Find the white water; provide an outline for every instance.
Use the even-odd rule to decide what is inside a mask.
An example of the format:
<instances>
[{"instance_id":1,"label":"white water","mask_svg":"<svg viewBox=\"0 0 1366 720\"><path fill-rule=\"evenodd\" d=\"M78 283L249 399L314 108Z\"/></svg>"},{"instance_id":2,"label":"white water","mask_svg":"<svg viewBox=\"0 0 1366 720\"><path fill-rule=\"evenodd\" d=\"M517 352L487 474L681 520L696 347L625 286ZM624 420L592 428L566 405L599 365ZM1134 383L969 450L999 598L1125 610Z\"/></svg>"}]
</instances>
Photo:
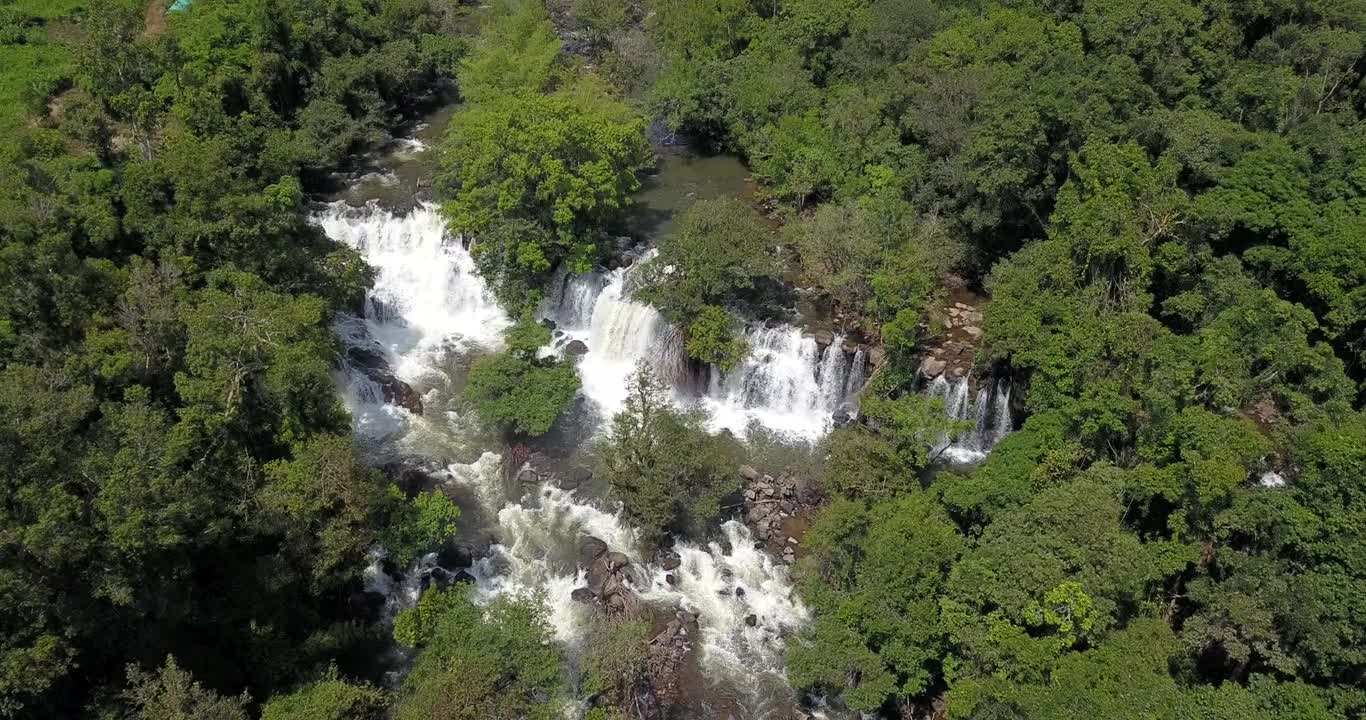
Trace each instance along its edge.
<instances>
[{"instance_id":1,"label":"white water","mask_svg":"<svg viewBox=\"0 0 1366 720\"><path fill-rule=\"evenodd\" d=\"M975 399L970 398L971 374L950 380L943 375L935 376L924 389L925 394L942 399L946 417L971 423L971 427L951 442L946 438L935 449L935 453L954 463L974 463L983 460L991 448L1012 430L1009 404L1011 385L1008 379L1002 378L978 388Z\"/></svg>"},{"instance_id":2,"label":"white water","mask_svg":"<svg viewBox=\"0 0 1366 720\"><path fill-rule=\"evenodd\" d=\"M570 599L573 588L584 585L584 570L576 565L578 547L584 535L594 535L633 559L634 588L649 602L699 613L700 635L694 645L704 674L720 694L734 699L742 717L758 718L793 698L783 672L784 637L807 621L783 566L756 549L747 529L733 521L722 528L726 544L677 546L683 564L675 571L676 587L665 582L665 573L640 555L634 530L616 514L568 491L546 484L525 497L507 496L499 454L486 449L470 463L448 462L434 475L447 484L472 489L495 522L496 543L470 570L476 581L476 599L485 602L503 594L542 596L557 639L574 655L582 645L589 608ZM465 446L477 433L451 410L452 386L458 385L458 360L471 352L497 347L509 322L473 270L473 262L463 245L446 235L434 207L422 205L405 215L395 215L374 205L354 209L339 204L326 207L316 220L330 236L358 250L378 273L361 317L341 317L335 328L346 346L380 351L398 377L425 391L426 414L421 419L383 403L382 389L359 372L343 372L339 382L361 438L414 451L435 446ZM621 407L626 377L642 359L664 367L661 348L668 348L669 328L652 309L623 297L627 270L600 277L573 278L574 291L558 295L554 310L566 333L557 343L581 338L593 349L579 361L586 395L604 409ZM849 382L849 368L821 369L814 342L791 329L757 332L754 355L742 370L716 380L721 388L738 388L715 399L718 408L733 404L736 414L772 410L785 401L792 412L820 412L822 416L796 427L813 437L829 424L825 408ZM385 617L416 602L424 577L434 572L435 556L425 557L398 582L382 570L383 553L377 551L365 575L366 588L386 596ZM432 443L431 435L445 436L447 443ZM734 596L736 586L745 588L744 598ZM754 628L744 621L755 614Z\"/></svg>"},{"instance_id":3,"label":"white water","mask_svg":"<svg viewBox=\"0 0 1366 720\"><path fill-rule=\"evenodd\" d=\"M792 325L767 326L756 324L745 327L743 336L749 346L749 354L737 367L725 372L713 366L704 367L701 383L694 383L681 350L676 330L652 307L629 299L629 288L633 269L650 260L653 253L647 253L636 265L605 274L557 275L540 315L557 323L555 346L559 349L576 340L585 343L589 352L578 361L584 395L596 405L602 418L607 420L624 406L628 376L643 363L672 384L676 400L681 404L697 404L706 412L710 431L727 430L742 438L755 425L796 441L813 443L831 430L835 413L846 407L866 379L867 353L845 354L840 336L823 351L814 339Z\"/></svg>"}]
</instances>

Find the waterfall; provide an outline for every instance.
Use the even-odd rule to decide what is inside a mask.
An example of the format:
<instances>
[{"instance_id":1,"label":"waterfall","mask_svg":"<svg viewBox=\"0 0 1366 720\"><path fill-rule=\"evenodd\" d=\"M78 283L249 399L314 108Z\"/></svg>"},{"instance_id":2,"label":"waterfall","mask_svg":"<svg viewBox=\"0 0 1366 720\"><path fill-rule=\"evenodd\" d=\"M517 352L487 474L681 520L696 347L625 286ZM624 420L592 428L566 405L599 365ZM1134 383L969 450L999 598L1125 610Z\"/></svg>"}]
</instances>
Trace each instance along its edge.
<instances>
[{"instance_id":1,"label":"waterfall","mask_svg":"<svg viewBox=\"0 0 1366 720\"><path fill-rule=\"evenodd\" d=\"M849 372L850 359L842 350L840 337L822 351L815 339L793 326L781 325L776 327L750 326L743 335L750 348L749 355L731 371L709 368L705 395L700 399L710 416L712 430L726 429L742 437L753 423L786 436L809 441L818 439L832 428L834 414L844 399L845 382Z\"/></svg>"},{"instance_id":2,"label":"waterfall","mask_svg":"<svg viewBox=\"0 0 1366 720\"><path fill-rule=\"evenodd\" d=\"M397 376L409 381L426 368L408 362L411 358L421 362L450 349L495 348L501 344L501 334L511 323L475 271L473 259L463 244L449 237L435 205L421 204L405 215L396 215L373 202L358 209L338 201L328 205L315 219L328 236L357 250L378 274L365 302L367 330L394 363Z\"/></svg>"},{"instance_id":3,"label":"waterfall","mask_svg":"<svg viewBox=\"0 0 1366 720\"><path fill-rule=\"evenodd\" d=\"M682 565L667 572L647 561L641 553L637 532L616 512L608 512L566 490L546 483L534 494L502 504L498 512L499 543L470 570L476 581L475 599L482 603L503 595L527 597L539 594L544 598L555 635L573 657L582 652L592 608L571 598L573 590L586 584L586 569L577 564L579 544L585 536L597 537L632 560L630 587L645 601L660 607L679 607L697 614L700 634L695 647L708 680L759 705L781 698L791 701L782 658L787 637L806 623L810 614L796 597L785 566L757 548L748 528L733 520L721 526L724 543L680 543L674 547ZM482 462L476 471L451 474L449 482L477 485L478 495L494 504L502 486L498 469ZM755 617L753 627L745 621L750 614Z\"/></svg>"},{"instance_id":4,"label":"waterfall","mask_svg":"<svg viewBox=\"0 0 1366 720\"><path fill-rule=\"evenodd\" d=\"M951 442L946 438L935 448L935 453L954 463L972 463L981 461L996 443L1012 430L1010 411L1011 384L1008 377L980 383L974 400L970 400L971 373L951 380L944 375L935 376L923 390L926 394L943 400L945 415L952 419L972 423L971 427Z\"/></svg>"},{"instance_id":5,"label":"waterfall","mask_svg":"<svg viewBox=\"0 0 1366 720\"><path fill-rule=\"evenodd\" d=\"M730 372L708 365L696 380L682 351L680 333L650 306L630 300L629 289L633 272L654 255L648 252L635 265L604 274L556 275L550 294L540 308L540 316L556 323L556 350L575 340L583 341L589 351L578 361L584 394L597 408L604 421L624 407L627 379L640 363L647 364L672 387L679 404L699 404L708 414L708 426L714 433L725 429L742 438L755 425L797 441L814 442L831 429L834 416L862 386L866 376L866 353L844 353L840 337L824 349L795 326L750 324L741 331L750 353Z\"/></svg>"},{"instance_id":6,"label":"waterfall","mask_svg":"<svg viewBox=\"0 0 1366 720\"><path fill-rule=\"evenodd\" d=\"M718 695L743 699L741 717L763 718L766 707L795 700L782 670L785 638L808 620L783 565L757 549L748 529L733 521L722 526L723 542L700 545L681 543L675 548L682 560L672 583L641 553L635 530L621 516L571 492L546 483L523 497L519 483L510 488L501 471L502 457L488 448L480 429L455 416L453 403L432 403L432 399L457 398L463 355L496 347L510 319L498 308L463 245L447 236L435 208L422 204L406 214L393 214L374 205L357 208L328 204L314 218L329 236L358 250L378 274L360 316L340 316L333 327L346 349L381 356L397 376L423 390L428 412L419 418L383 402L383 390L347 363L339 374L339 390L354 414L357 438L392 448L394 454L438 460L443 469L433 474L454 493L471 489L485 512L468 515L493 518L494 545L469 569L478 603L508 594L543 598L555 636L573 657L582 650L590 609L569 596L585 579L576 559L582 536L594 535L633 559L633 587L646 602L683 607L699 614L694 650L706 681L719 686ZM652 308L628 299L629 268L606 273L558 277L541 314L556 322L562 338L583 340L592 350L577 360L585 395L607 411L621 406L626 378L642 360L665 370L678 362L676 333ZM733 401L738 405L778 405L787 391L818 399L787 403L795 412L812 413L811 426L820 426L835 384L846 386L855 370L844 366L843 351L833 346L823 354L794 328L754 329L746 332L755 349L744 368L717 378L720 387L751 387L750 393ZM441 574L435 555L423 557L398 580L385 573L383 551L376 548L363 575L365 588L385 596L384 617L413 604L427 579ZM473 461L451 462L456 455Z\"/></svg>"}]
</instances>

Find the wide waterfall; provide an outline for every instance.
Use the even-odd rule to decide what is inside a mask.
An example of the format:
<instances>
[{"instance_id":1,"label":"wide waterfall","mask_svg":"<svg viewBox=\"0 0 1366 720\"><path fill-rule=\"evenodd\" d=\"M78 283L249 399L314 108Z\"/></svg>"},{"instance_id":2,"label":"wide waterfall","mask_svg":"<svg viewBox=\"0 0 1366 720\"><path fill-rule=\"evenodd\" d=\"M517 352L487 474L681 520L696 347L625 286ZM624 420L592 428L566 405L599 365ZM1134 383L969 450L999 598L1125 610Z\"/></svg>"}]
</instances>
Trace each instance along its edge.
<instances>
[{"instance_id":1,"label":"wide waterfall","mask_svg":"<svg viewBox=\"0 0 1366 720\"><path fill-rule=\"evenodd\" d=\"M970 398L972 378L970 373L953 379L940 375L930 380L923 389L926 394L943 400L945 414L949 418L970 423L970 427L951 441L947 438L934 449L934 453L952 462L964 464L979 462L984 459L993 446L1012 430L1010 407L1011 382L1007 377L980 383L974 398Z\"/></svg>"},{"instance_id":2,"label":"wide waterfall","mask_svg":"<svg viewBox=\"0 0 1366 720\"><path fill-rule=\"evenodd\" d=\"M340 383L362 441L389 449L382 459L417 458L432 479L472 498L463 519L481 518L472 534L493 539L470 569L477 600L486 601L503 594L542 596L557 637L574 659L583 647L590 609L569 596L584 580L575 553L585 534L600 538L633 560L633 589L649 603L696 612L699 632L693 646L707 687L695 690L702 705L720 704L737 719L767 717L796 700L782 669L785 638L808 620L807 612L797 599L784 565L758 549L748 529L734 521L725 524L716 543L677 545L681 562L670 583L638 546L635 532L612 507L549 483L528 487L507 481L497 441L459 414L459 388L469 356L497 347L509 321L475 272L464 244L446 234L435 208L422 204L406 214L395 214L373 204L361 208L336 204L323 207L315 218L329 236L358 250L378 274L362 315L339 318L335 328L349 352L380 353L396 376L421 392L426 410L420 417L384 403L383 391L360 371L343 372ZM744 366L729 374L709 373L708 405L776 424L782 411L802 416L791 424L801 438L815 438L830 424L829 416L866 371L836 344L823 351L793 328L754 328L747 332L754 350ZM653 309L628 299L628 269L566 278L551 293L549 316L557 322L557 348L578 340L591 349L577 360L587 397L607 412L621 406L626 376L643 360L667 371L672 330ZM366 587L386 596L385 617L413 604L426 578L441 575L435 555L421 559L397 581L385 573L383 553L377 550L365 575Z\"/></svg>"},{"instance_id":3,"label":"wide waterfall","mask_svg":"<svg viewBox=\"0 0 1366 720\"><path fill-rule=\"evenodd\" d=\"M678 331L650 306L630 300L629 290L634 269L653 257L649 252L635 265L603 274L557 275L540 315L556 324L556 347L565 348L574 341L582 342L588 352L578 361L584 393L606 419L621 408L625 400L626 378L643 362L672 385L679 404L697 404L706 412L711 431L727 430L742 438L755 425L795 441L816 441L832 428L836 412L853 410L851 401L867 378L867 352L845 353L840 336L823 349L812 336L791 325L749 324L742 331L750 352L738 366L726 372L712 365L700 368L701 378L695 377L681 349Z\"/></svg>"}]
</instances>

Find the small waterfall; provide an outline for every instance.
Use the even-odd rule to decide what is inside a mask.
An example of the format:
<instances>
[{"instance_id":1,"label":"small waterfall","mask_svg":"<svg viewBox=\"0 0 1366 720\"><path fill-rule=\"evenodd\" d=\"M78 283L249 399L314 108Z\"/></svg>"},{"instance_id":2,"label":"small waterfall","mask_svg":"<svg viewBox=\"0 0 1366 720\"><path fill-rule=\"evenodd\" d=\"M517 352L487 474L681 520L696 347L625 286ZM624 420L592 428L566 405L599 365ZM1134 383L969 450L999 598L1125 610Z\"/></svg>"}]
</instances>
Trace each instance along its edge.
<instances>
[{"instance_id":1,"label":"small waterfall","mask_svg":"<svg viewBox=\"0 0 1366 720\"><path fill-rule=\"evenodd\" d=\"M648 252L636 265L602 274L557 274L539 316L556 322L557 334L552 348L559 350L573 340L582 340L589 350L578 362L584 395L594 402L604 420L624 407L628 377L642 361L673 386L676 398L681 404L698 403L707 412L711 431L727 430L742 438L754 424L799 441L816 441L832 428L834 415L862 385L866 377L866 353L845 354L839 336L823 351L813 338L791 325L768 326L753 324L743 330L750 354L729 372L710 365L696 378L682 349L681 334L650 306L629 299L633 271L654 255Z\"/></svg>"},{"instance_id":2,"label":"small waterfall","mask_svg":"<svg viewBox=\"0 0 1366 720\"><path fill-rule=\"evenodd\" d=\"M980 383L974 399L970 401L971 373L952 380L942 375L934 377L923 390L927 395L943 399L945 415L956 420L972 422L972 427L951 443L946 440L935 448L935 452L954 463L973 463L981 461L996 443L1012 430L1009 404L1010 400L1011 384L1007 377Z\"/></svg>"},{"instance_id":3,"label":"small waterfall","mask_svg":"<svg viewBox=\"0 0 1366 720\"><path fill-rule=\"evenodd\" d=\"M831 429L834 414L843 401L850 360L841 347L842 339L838 338L822 351L816 341L796 327L782 325L775 327L751 326L744 334L750 348L749 356L730 372L708 367L708 380L702 404L709 411L711 427L715 430L726 429L742 437L753 423L785 435L810 441L818 439Z\"/></svg>"},{"instance_id":4,"label":"small waterfall","mask_svg":"<svg viewBox=\"0 0 1366 720\"><path fill-rule=\"evenodd\" d=\"M367 295L365 328L393 363L396 375L411 382L424 370L430 357L453 349L496 348L501 344L501 334L511 323L475 271L473 259L462 244L449 237L435 205L421 204L405 215L396 215L373 202L359 208L339 202L329 204L314 218L328 236L357 250L377 273L374 286Z\"/></svg>"}]
</instances>

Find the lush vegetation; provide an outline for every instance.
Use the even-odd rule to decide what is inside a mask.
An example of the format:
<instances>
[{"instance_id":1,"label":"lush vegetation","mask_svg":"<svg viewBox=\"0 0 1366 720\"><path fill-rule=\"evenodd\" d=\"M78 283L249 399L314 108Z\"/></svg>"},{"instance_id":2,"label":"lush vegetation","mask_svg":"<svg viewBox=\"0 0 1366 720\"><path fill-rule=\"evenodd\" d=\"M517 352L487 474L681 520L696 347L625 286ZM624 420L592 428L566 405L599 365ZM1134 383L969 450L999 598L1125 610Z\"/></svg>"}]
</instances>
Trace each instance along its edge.
<instances>
[{"instance_id":1,"label":"lush vegetation","mask_svg":"<svg viewBox=\"0 0 1366 720\"><path fill-rule=\"evenodd\" d=\"M327 325L333 312L353 305L369 279L357 255L326 240L305 218L304 191L318 174L340 163L449 76L463 41L442 31L447 9L430 2L206 2L144 32L145 3L108 2L7 2L0 6L0 196L0 372L7 388L0 403L0 498L0 717L68 717L130 709L144 717L242 717L255 708L232 699L246 689L255 701L309 679L360 637L340 601L354 584L368 547L388 533L417 546L433 539L432 527L406 525L431 514L431 501L408 502L381 474L358 463L330 372L337 348ZM161 671L123 674L125 663Z\"/></svg>"},{"instance_id":2,"label":"lush vegetation","mask_svg":"<svg viewBox=\"0 0 1366 720\"><path fill-rule=\"evenodd\" d=\"M625 408L613 417L609 430L596 446L600 475L608 480L613 496L622 503L625 514L648 542L658 543L670 533L703 532L720 516L722 499L740 488L734 471L739 450L729 438L707 434L696 415L682 413L671 404L668 390L648 368L641 367L631 376Z\"/></svg>"},{"instance_id":3,"label":"lush vegetation","mask_svg":"<svg viewBox=\"0 0 1366 720\"><path fill-rule=\"evenodd\" d=\"M539 357L539 350L550 342L551 333L533 320L529 311L505 333L505 351L479 358L471 364L464 395L482 419L519 435L541 435L549 431L556 419L572 402L579 387L579 378L572 364L552 357Z\"/></svg>"},{"instance_id":4,"label":"lush vegetation","mask_svg":"<svg viewBox=\"0 0 1366 720\"><path fill-rule=\"evenodd\" d=\"M847 330L883 351L855 422L826 438L817 472L827 496L794 573L813 620L789 645L790 681L855 711L910 718L941 707L949 718L1363 718L1366 710L1366 121L1366 7L1327 0L991 0L521 0L474 13L446 0L203 0L167 17L133 0L0 1L0 463L0 717L263 718L558 718L571 691L598 695L597 718L625 709L643 676L643 623L602 623L574 689L539 600L502 598L479 607L460 586L431 590L393 621L394 640L414 650L411 669L392 692L358 681L349 652L378 640L347 603L374 544L406 563L451 535L461 511L441 492L408 496L359 459L333 385L333 314L357 307L371 274L355 253L329 241L307 219L307 193L437 93L459 91L434 187L451 228L470 240L478 269L514 318L504 351L473 361L463 397L481 418L519 438L547 433L578 392L573 365L539 355L549 336L530 314L556 269L582 273L609 261L641 172L653 162L646 127L745 158L761 197L697 202L640 272L637 294L675 324L692 359L731 368L748 352L736 331L790 277L819 291ZM715 528L745 449L672 406L658 380L643 371L595 448L597 474L650 545ZM917 390L918 359L937 341L948 288L965 285L985 297L974 370L1012 378L1018 427L976 468L943 469L932 450L961 429Z\"/></svg>"}]
</instances>

